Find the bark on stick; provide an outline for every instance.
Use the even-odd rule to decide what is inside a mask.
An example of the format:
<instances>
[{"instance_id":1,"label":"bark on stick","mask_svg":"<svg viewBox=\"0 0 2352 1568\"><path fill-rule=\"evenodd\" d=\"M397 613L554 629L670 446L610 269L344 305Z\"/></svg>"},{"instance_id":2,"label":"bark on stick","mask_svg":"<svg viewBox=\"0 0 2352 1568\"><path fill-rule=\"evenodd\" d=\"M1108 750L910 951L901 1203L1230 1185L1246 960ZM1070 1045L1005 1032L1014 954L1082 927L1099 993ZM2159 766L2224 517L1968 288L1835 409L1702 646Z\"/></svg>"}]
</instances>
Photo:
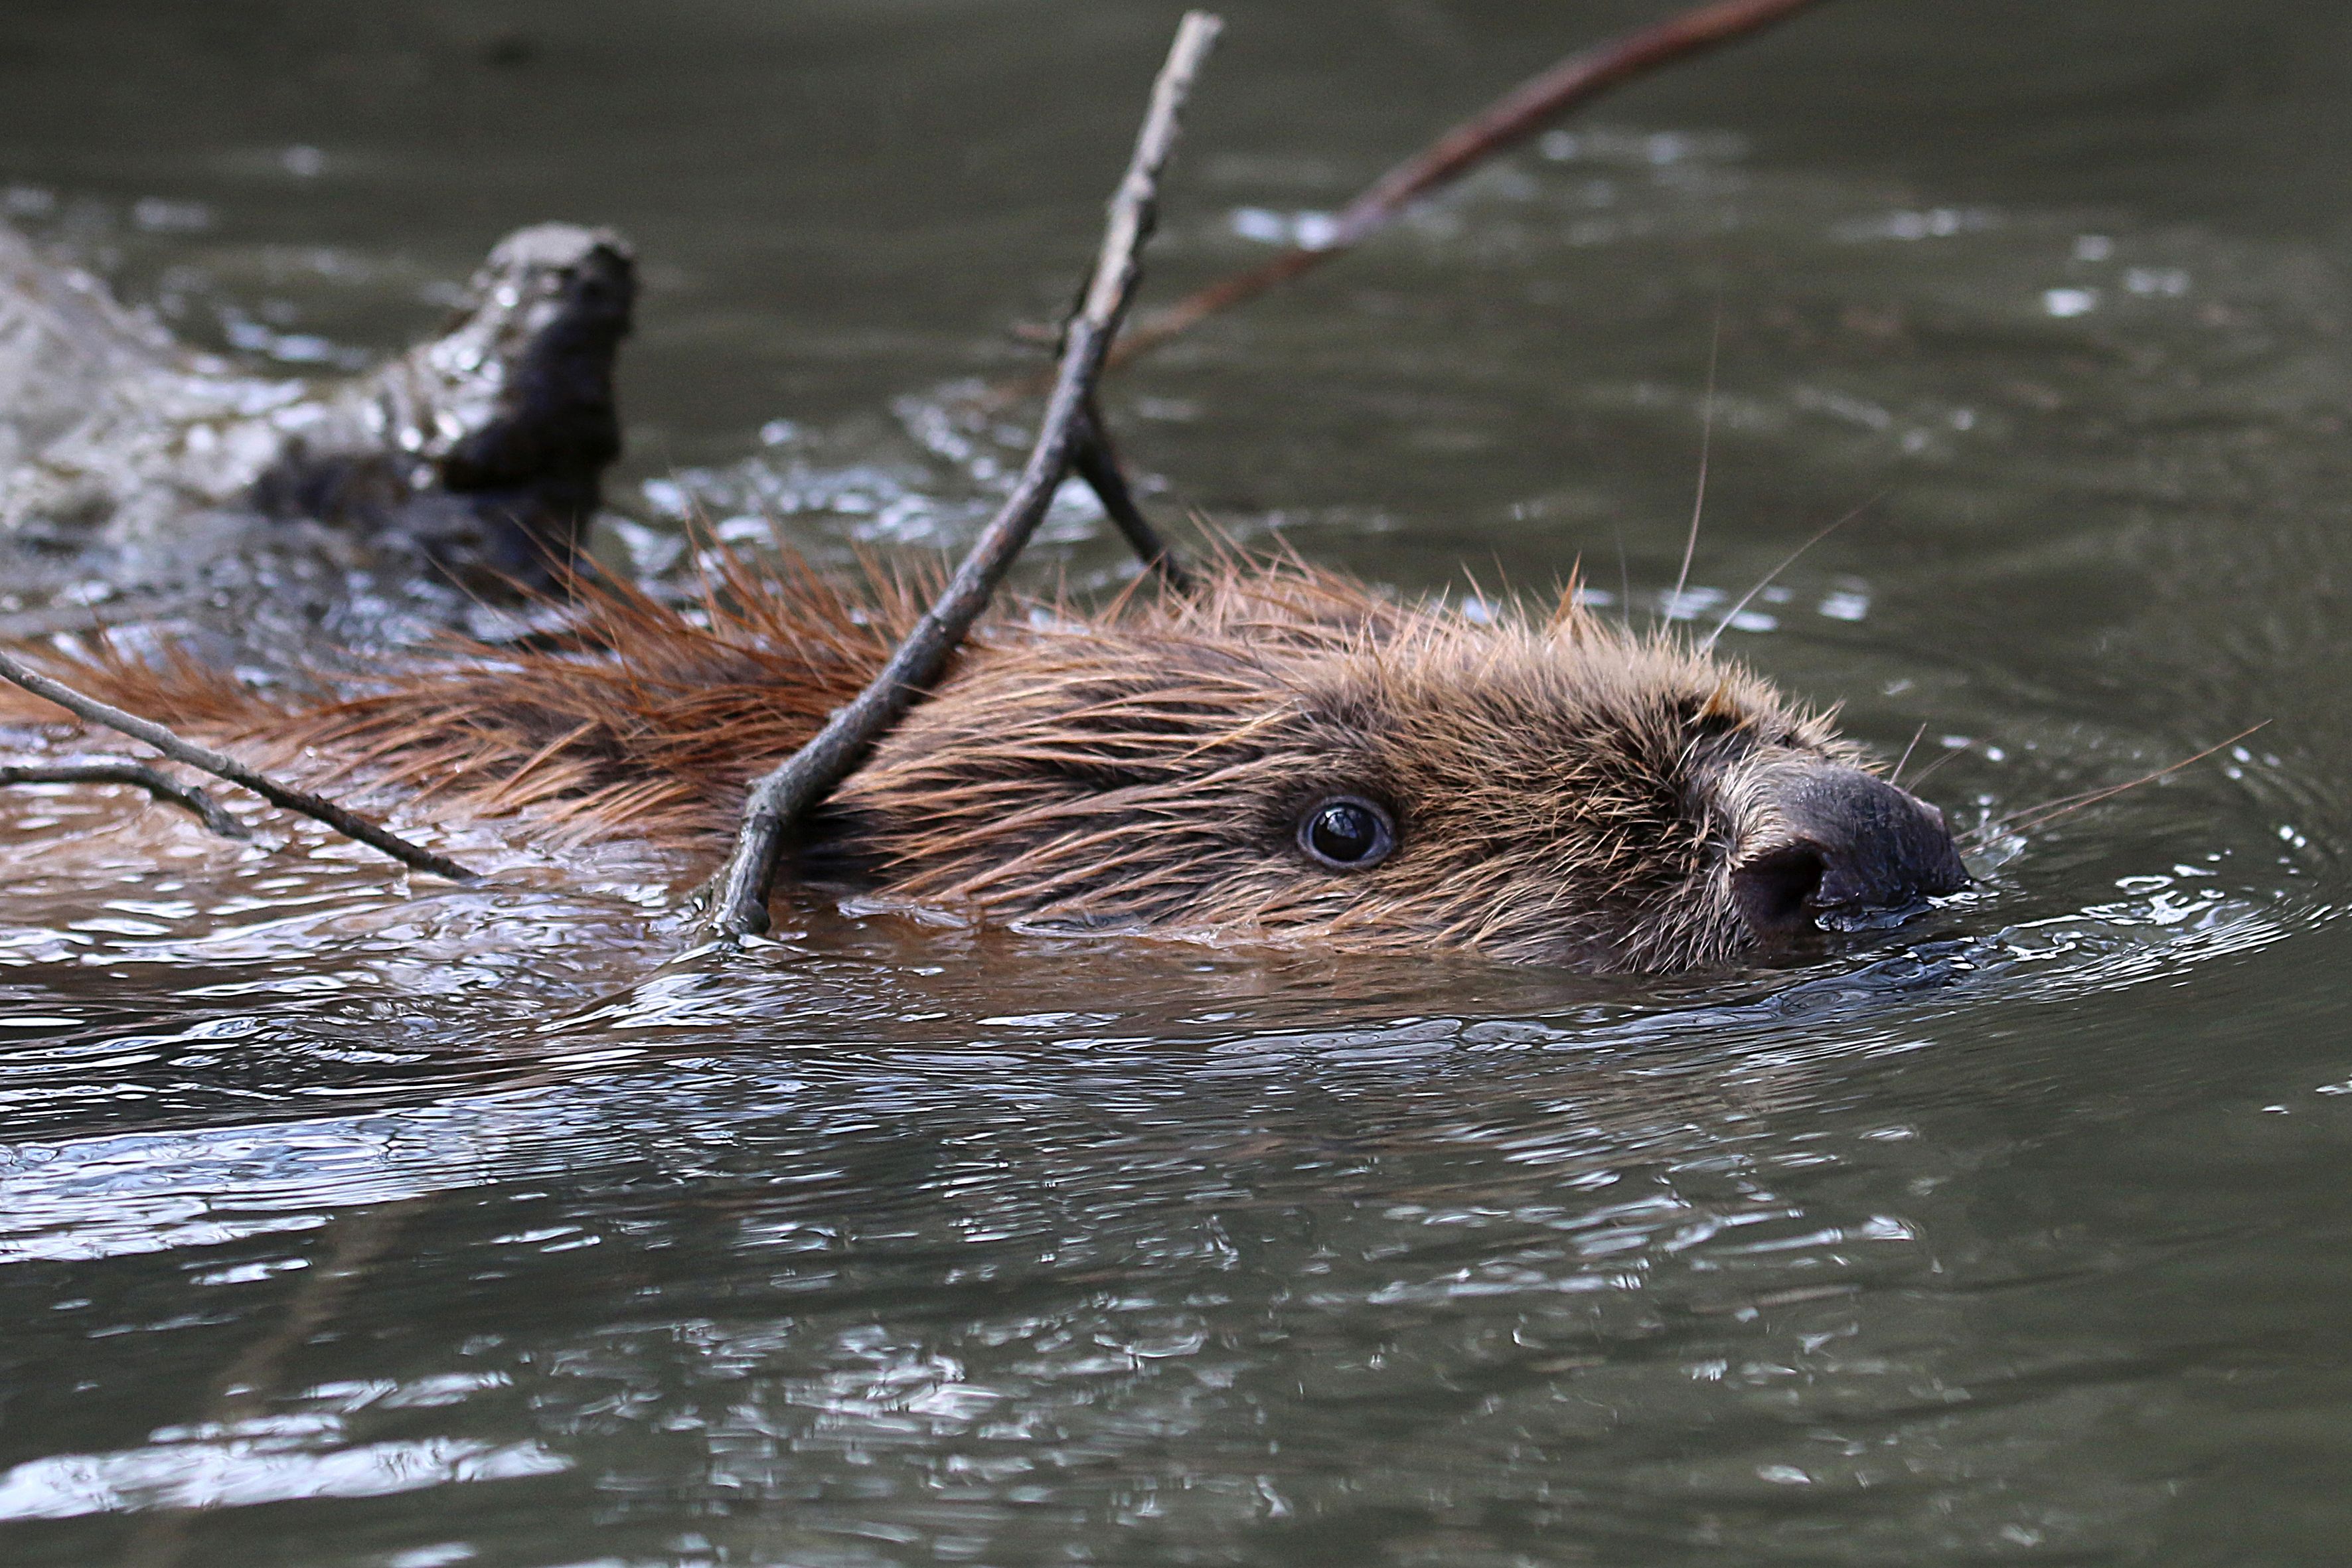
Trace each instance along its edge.
<instances>
[{"instance_id":1,"label":"bark on stick","mask_svg":"<svg viewBox=\"0 0 2352 1568\"><path fill-rule=\"evenodd\" d=\"M0 652L0 677L88 721L138 740L171 760L251 791L282 808L320 822L337 832L375 848L409 866L464 885L473 883L478 877L454 861L413 844L325 798L280 783L226 754L185 739L166 727L91 698L22 662L12 655Z\"/></svg>"},{"instance_id":2,"label":"bark on stick","mask_svg":"<svg viewBox=\"0 0 2352 1568\"><path fill-rule=\"evenodd\" d=\"M1182 106L1223 22L1206 12L1187 13L1152 90L1150 107L1123 180L1111 200L1104 241L1081 307L1069 323L1043 421L1015 488L976 542L942 593L870 684L790 759L757 782L750 793L730 858L707 889L710 902L698 925L703 940L725 942L766 930L768 895L786 836L797 820L845 777L880 735L935 680L1041 520L1076 454L1097 379L1139 278L1139 255L1155 221L1159 179L1173 153Z\"/></svg>"},{"instance_id":3,"label":"bark on stick","mask_svg":"<svg viewBox=\"0 0 2352 1568\"><path fill-rule=\"evenodd\" d=\"M1192 574L1141 511L1127 480L1100 408L1091 398L1080 422L1079 437L1072 451L1071 465L1093 490L1101 505L1147 569L1155 572L1165 588L1178 594L1189 594L1195 584Z\"/></svg>"},{"instance_id":4,"label":"bark on stick","mask_svg":"<svg viewBox=\"0 0 2352 1568\"><path fill-rule=\"evenodd\" d=\"M218 836L242 840L252 837L249 829L204 790L172 780L146 764L126 759L50 764L0 764L0 786L88 784L121 784L142 789L155 799L176 805L199 817L208 828Z\"/></svg>"}]
</instances>

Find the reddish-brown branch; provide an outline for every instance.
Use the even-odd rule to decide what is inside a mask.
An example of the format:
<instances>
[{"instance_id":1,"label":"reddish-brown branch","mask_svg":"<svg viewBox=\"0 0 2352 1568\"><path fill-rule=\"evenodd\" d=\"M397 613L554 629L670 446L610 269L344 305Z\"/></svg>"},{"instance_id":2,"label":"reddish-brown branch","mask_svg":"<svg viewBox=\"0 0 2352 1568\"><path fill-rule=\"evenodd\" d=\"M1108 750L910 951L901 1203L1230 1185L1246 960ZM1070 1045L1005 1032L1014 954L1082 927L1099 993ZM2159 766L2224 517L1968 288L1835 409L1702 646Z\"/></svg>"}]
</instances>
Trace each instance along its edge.
<instances>
[{"instance_id":1,"label":"reddish-brown branch","mask_svg":"<svg viewBox=\"0 0 2352 1568\"><path fill-rule=\"evenodd\" d=\"M1820 2L1816 0L1719 0L1575 55L1517 87L1477 115L1455 126L1426 149L1386 172L1338 215L1330 237L1316 247L1292 248L1258 266L1214 282L1136 322L1121 338L1109 356L1109 368L1124 365L1207 319L1305 272L1382 228L1421 197L1456 180L1472 168L1522 142L1563 114L1625 81L1778 23Z\"/></svg>"}]
</instances>

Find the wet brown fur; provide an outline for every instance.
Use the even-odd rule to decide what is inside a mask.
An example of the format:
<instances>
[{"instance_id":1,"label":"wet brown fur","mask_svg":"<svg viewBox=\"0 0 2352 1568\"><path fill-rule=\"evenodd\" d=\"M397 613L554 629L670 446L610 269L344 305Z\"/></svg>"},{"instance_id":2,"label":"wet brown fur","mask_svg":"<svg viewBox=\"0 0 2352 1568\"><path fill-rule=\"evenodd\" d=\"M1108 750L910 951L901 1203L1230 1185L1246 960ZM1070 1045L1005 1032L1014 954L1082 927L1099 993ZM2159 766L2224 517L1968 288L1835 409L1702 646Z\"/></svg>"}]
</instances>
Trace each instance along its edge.
<instances>
[{"instance_id":1,"label":"wet brown fur","mask_svg":"<svg viewBox=\"0 0 2352 1568\"><path fill-rule=\"evenodd\" d=\"M1565 594L1548 618L1393 604L1355 582L1298 564L1227 559L1192 599L1131 597L1096 614L1039 604L988 623L963 649L934 694L888 735L809 826L802 871L856 886L869 903L1049 927L1320 941L1356 950L1452 947L1601 970L1668 970L1721 962L1747 945L1728 885L1734 860L1774 831L1756 781L1782 762L1860 762L1823 717L1791 706L1761 679L1667 637L1640 637L1600 623ZM921 584L881 572L854 590L790 561L764 574L722 564L699 605L681 611L629 588L598 587L584 595L574 650L513 655L483 648L417 665L330 701L283 701L201 669L109 660L73 672L78 684L319 784L342 781L402 794L408 816L515 816L549 839L635 837L709 859L725 847L747 781L790 752L864 684L920 609ZM1398 849L1377 867L1345 872L1314 863L1296 843L1300 815L1335 793L1378 800L1397 820Z\"/></svg>"}]
</instances>

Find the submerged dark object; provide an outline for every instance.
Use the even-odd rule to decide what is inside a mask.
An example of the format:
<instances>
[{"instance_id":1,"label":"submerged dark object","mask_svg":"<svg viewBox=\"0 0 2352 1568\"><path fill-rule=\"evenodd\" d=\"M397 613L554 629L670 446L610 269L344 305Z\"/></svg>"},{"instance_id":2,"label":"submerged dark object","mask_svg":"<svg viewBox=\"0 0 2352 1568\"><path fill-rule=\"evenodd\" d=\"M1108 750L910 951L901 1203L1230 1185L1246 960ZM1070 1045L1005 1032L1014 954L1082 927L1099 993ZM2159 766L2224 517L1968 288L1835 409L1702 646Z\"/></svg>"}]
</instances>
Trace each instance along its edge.
<instances>
[{"instance_id":1,"label":"submerged dark object","mask_svg":"<svg viewBox=\"0 0 2352 1568\"><path fill-rule=\"evenodd\" d=\"M129 579L184 562L192 542L235 532L239 521L306 520L373 539L414 545L442 565L531 580L569 561L598 503L601 473L621 449L614 388L614 353L629 327L635 284L631 251L611 233L551 223L518 231L498 245L470 283L467 302L444 333L357 377L278 378L176 344L159 327L122 308L89 276L45 263L21 237L0 228L0 536L39 554L104 552Z\"/></svg>"}]
</instances>

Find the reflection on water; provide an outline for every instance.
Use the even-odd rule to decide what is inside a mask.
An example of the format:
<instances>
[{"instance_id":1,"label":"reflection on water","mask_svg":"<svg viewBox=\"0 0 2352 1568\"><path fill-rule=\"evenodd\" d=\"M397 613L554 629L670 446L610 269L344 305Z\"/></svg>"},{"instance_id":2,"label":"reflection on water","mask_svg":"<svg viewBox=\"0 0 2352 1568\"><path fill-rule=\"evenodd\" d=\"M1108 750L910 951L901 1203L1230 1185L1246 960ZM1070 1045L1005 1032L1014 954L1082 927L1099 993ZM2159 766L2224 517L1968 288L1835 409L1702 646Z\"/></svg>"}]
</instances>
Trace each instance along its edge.
<instances>
[{"instance_id":1,"label":"reflection on water","mask_svg":"<svg viewBox=\"0 0 2352 1568\"><path fill-rule=\"evenodd\" d=\"M2345 1315L2352 1049L2341 1022L2347 320L2338 222L2341 24L2289 3L1834 9L1565 129L1313 282L1207 329L1117 385L1112 411L1151 502L1422 592L1546 585L1579 559L1597 606L1708 628L1822 522L1886 493L1738 610L1724 646L1844 716L1980 838L1984 887L1929 918L1779 970L1652 984L1475 966L925 929L803 903L743 962L671 964L670 867L457 839L499 883L440 889L284 825L242 847L109 791L12 791L0 806L0 1555L13 1564L1812 1563L2328 1561L2348 1531ZM606 552L667 570L682 514L814 552L956 542L1004 485L1024 433L965 395L1031 363L1005 323L1050 318L1065 299L1168 17L1148 6L905 6L877 19L722 0L663 16L612 0L290 11L106 1L0 19L0 185L8 220L98 270L188 338L281 365L336 364L425 331L488 237L548 216L617 222L646 258L643 329L624 364L634 447ZM1153 256L1165 291L1298 239L1427 129L1576 40L1650 11L1613 1L1587 16L1452 5L1239 6ZM1082 498L1063 498L1032 578L1108 587L1129 571ZM2210 763L2020 834L2004 817L2152 771L2266 718L2271 725ZM1702 426L1715 448L1699 570L1673 595Z\"/></svg>"}]
</instances>

